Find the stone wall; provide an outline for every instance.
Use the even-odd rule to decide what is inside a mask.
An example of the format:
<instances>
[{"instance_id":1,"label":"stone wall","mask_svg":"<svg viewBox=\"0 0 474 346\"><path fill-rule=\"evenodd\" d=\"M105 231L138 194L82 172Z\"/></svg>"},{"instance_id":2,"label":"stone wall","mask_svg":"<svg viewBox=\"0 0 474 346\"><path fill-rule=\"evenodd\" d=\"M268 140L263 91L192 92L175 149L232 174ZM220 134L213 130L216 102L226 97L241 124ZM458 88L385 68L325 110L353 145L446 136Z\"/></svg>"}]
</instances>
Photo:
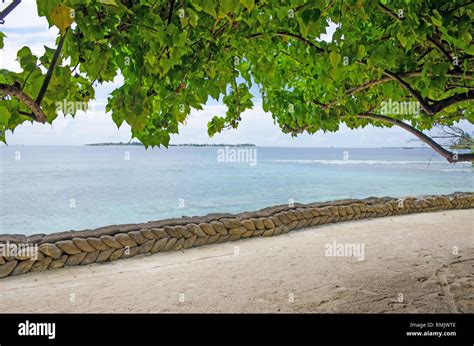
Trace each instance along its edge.
<instances>
[{"instance_id":1,"label":"stone wall","mask_svg":"<svg viewBox=\"0 0 474 346\"><path fill-rule=\"evenodd\" d=\"M370 198L362 200L343 200L331 202L306 204L296 204L292 207L286 206L279 206L263 209L259 211L236 214L212 214L202 217L186 217L138 224L118 225L89 230L61 232L48 235L40 234L30 236L18 235L0 235L0 244L16 244L25 247L16 254L0 245L0 278L9 276L60 268L65 266L84 265L95 263L102 263L143 254L182 250L205 245L255 237L270 237L305 228L336 222L378 217L444 210L474 208L474 193L455 193L450 195L438 196L409 197L401 199L389 198ZM38 249L34 253L27 251L28 247Z\"/></svg>"}]
</instances>

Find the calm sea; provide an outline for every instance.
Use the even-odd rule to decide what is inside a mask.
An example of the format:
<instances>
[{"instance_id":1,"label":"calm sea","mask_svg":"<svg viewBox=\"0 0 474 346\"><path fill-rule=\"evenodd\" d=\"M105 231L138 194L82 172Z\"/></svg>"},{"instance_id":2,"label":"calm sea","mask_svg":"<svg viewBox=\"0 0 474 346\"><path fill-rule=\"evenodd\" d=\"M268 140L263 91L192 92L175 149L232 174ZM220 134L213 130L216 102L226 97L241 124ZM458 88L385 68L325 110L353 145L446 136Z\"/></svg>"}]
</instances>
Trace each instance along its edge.
<instances>
[{"instance_id":1,"label":"calm sea","mask_svg":"<svg viewBox=\"0 0 474 346\"><path fill-rule=\"evenodd\" d=\"M373 149L315 148L274 148L266 147L250 148L234 157L230 147L226 153L220 147L172 147L168 149L146 149L135 146L2 146L0 150L0 233L19 233L30 234L94 228L111 224L136 223L173 217L203 215L213 212L238 212L254 210L291 201L304 203L345 198L363 198L371 196L389 196L400 197L408 195L445 194L457 191L474 191L472 167L467 163L449 164L429 149L407 149L395 148ZM246 162L228 162L234 159L248 160ZM256 153L257 162L252 161Z\"/></svg>"}]
</instances>

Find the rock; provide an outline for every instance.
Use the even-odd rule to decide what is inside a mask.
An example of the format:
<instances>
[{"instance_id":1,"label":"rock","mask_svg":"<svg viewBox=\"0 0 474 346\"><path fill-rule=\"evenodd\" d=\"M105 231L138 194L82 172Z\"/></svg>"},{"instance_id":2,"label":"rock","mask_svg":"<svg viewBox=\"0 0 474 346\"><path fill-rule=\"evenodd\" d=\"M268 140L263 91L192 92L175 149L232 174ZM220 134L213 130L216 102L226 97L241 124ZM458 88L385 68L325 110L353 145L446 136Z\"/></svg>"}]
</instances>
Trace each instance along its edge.
<instances>
[{"instance_id":1,"label":"rock","mask_svg":"<svg viewBox=\"0 0 474 346\"><path fill-rule=\"evenodd\" d=\"M247 219L243 220L242 219L242 224L247 230L251 231L255 231L256 229L255 225L251 220Z\"/></svg>"},{"instance_id":2,"label":"rock","mask_svg":"<svg viewBox=\"0 0 474 346\"><path fill-rule=\"evenodd\" d=\"M202 231L206 234L210 236L213 236L217 234L214 228L211 224L205 223L201 223L198 225Z\"/></svg>"},{"instance_id":3,"label":"rock","mask_svg":"<svg viewBox=\"0 0 474 346\"><path fill-rule=\"evenodd\" d=\"M166 226L163 228L166 233L172 238L180 238L182 237L181 234L177 231L175 227L167 226Z\"/></svg>"},{"instance_id":4,"label":"rock","mask_svg":"<svg viewBox=\"0 0 474 346\"><path fill-rule=\"evenodd\" d=\"M30 270L30 272L37 272L46 270L49 266L53 260L53 258L51 257L46 257L42 260L39 260L35 262Z\"/></svg>"},{"instance_id":5,"label":"rock","mask_svg":"<svg viewBox=\"0 0 474 346\"><path fill-rule=\"evenodd\" d=\"M2 257L4 256L0 256L0 265L4 264L6 262L4 258Z\"/></svg>"},{"instance_id":6,"label":"rock","mask_svg":"<svg viewBox=\"0 0 474 346\"><path fill-rule=\"evenodd\" d=\"M115 235L115 240L119 242L122 246L132 248L132 247L136 247L138 244L126 234L124 233L119 233Z\"/></svg>"},{"instance_id":7,"label":"rock","mask_svg":"<svg viewBox=\"0 0 474 346\"><path fill-rule=\"evenodd\" d=\"M168 240L168 238L163 238L158 240L157 240L150 251L152 253L156 253L162 250L166 244Z\"/></svg>"},{"instance_id":8,"label":"rock","mask_svg":"<svg viewBox=\"0 0 474 346\"><path fill-rule=\"evenodd\" d=\"M228 228L226 229L234 228L242 226L242 222L239 220L235 218L223 218L218 221L221 221L223 223L224 227Z\"/></svg>"},{"instance_id":9,"label":"rock","mask_svg":"<svg viewBox=\"0 0 474 346\"><path fill-rule=\"evenodd\" d=\"M100 241L101 239L103 243L109 247L115 249L119 249L124 247L112 236L108 235L105 235L100 237ZM107 251L108 249L107 250L103 250L103 251Z\"/></svg>"},{"instance_id":10,"label":"rock","mask_svg":"<svg viewBox=\"0 0 474 346\"><path fill-rule=\"evenodd\" d=\"M227 230L221 222L217 221L210 222L210 223L218 234L223 235L228 235L228 231Z\"/></svg>"},{"instance_id":11,"label":"rock","mask_svg":"<svg viewBox=\"0 0 474 346\"><path fill-rule=\"evenodd\" d=\"M99 238L91 237L89 238L87 238L88 243L92 245L95 249L100 251L104 251L109 249L109 246L100 239Z\"/></svg>"},{"instance_id":12,"label":"rock","mask_svg":"<svg viewBox=\"0 0 474 346\"><path fill-rule=\"evenodd\" d=\"M258 237L262 236L262 235L264 232L264 230L257 230L253 232L252 237Z\"/></svg>"},{"instance_id":13,"label":"rock","mask_svg":"<svg viewBox=\"0 0 474 346\"><path fill-rule=\"evenodd\" d=\"M117 250L114 248L109 248L111 249L100 251L100 252L96 260L96 263L102 263L107 261L115 250Z\"/></svg>"},{"instance_id":14,"label":"rock","mask_svg":"<svg viewBox=\"0 0 474 346\"><path fill-rule=\"evenodd\" d=\"M191 232L198 237L202 237L206 236L206 235L197 224L195 224L191 223L191 224L186 225L186 228Z\"/></svg>"},{"instance_id":15,"label":"rock","mask_svg":"<svg viewBox=\"0 0 474 346\"><path fill-rule=\"evenodd\" d=\"M86 239L82 238L73 238L72 240L75 245L83 252L93 252L97 251Z\"/></svg>"},{"instance_id":16,"label":"rock","mask_svg":"<svg viewBox=\"0 0 474 346\"><path fill-rule=\"evenodd\" d=\"M28 272L36 261L32 260L27 260L23 261L20 261L15 268L11 274L12 275L24 274L24 273Z\"/></svg>"},{"instance_id":17,"label":"rock","mask_svg":"<svg viewBox=\"0 0 474 346\"><path fill-rule=\"evenodd\" d=\"M187 238L184 242L183 247L184 249L188 249L192 247L195 243L197 239L197 236L193 236L189 238Z\"/></svg>"},{"instance_id":18,"label":"rock","mask_svg":"<svg viewBox=\"0 0 474 346\"><path fill-rule=\"evenodd\" d=\"M97 250L96 251L87 253L83 260L82 260L80 264L83 265L87 265L96 262L97 259L101 251Z\"/></svg>"},{"instance_id":19,"label":"rock","mask_svg":"<svg viewBox=\"0 0 474 346\"><path fill-rule=\"evenodd\" d=\"M74 266L79 265L86 256L88 254L85 252L81 252L81 253L73 255L70 255L66 261L65 265L68 266Z\"/></svg>"},{"instance_id":20,"label":"rock","mask_svg":"<svg viewBox=\"0 0 474 346\"><path fill-rule=\"evenodd\" d=\"M319 209L317 208L310 208L310 213L311 213L313 217L317 217L320 216L319 211Z\"/></svg>"},{"instance_id":21,"label":"rock","mask_svg":"<svg viewBox=\"0 0 474 346\"><path fill-rule=\"evenodd\" d=\"M154 234L157 238L157 239L168 238L169 238L169 236L163 229L159 228L158 229L154 228L152 229L151 229Z\"/></svg>"},{"instance_id":22,"label":"rock","mask_svg":"<svg viewBox=\"0 0 474 346\"><path fill-rule=\"evenodd\" d=\"M81 254L82 252L74 243L72 240L64 240L60 241L57 241L56 244L62 251L69 255L72 255Z\"/></svg>"},{"instance_id":23,"label":"rock","mask_svg":"<svg viewBox=\"0 0 474 346\"><path fill-rule=\"evenodd\" d=\"M128 236L135 242L139 245L140 245L144 244L147 240L141 233L140 231L132 231L128 233Z\"/></svg>"},{"instance_id":24,"label":"rock","mask_svg":"<svg viewBox=\"0 0 474 346\"><path fill-rule=\"evenodd\" d=\"M14 261L9 261L2 265L0 265L0 278L2 278L8 276L15 268L18 262L17 260L12 260Z\"/></svg>"},{"instance_id":25,"label":"rock","mask_svg":"<svg viewBox=\"0 0 474 346\"><path fill-rule=\"evenodd\" d=\"M55 244L46 243L44 244L39 245L39 251L40 251L45 255L51 257L56 260L60 258L62 256L63 252L63 251L58 248Z\"/></svg>"},{"instance_id":26,"label":"rock","mask_svg":"<svg viewBox=\"0 0 474 346\"><path fill-rule=\"evenodd\" d=\"M67 255L63 255L58 259L56 259L52 261L49 267L49 269L56 269L64 267L65 264L68 258L68 256Z\"/></svg>"}]
</instances>

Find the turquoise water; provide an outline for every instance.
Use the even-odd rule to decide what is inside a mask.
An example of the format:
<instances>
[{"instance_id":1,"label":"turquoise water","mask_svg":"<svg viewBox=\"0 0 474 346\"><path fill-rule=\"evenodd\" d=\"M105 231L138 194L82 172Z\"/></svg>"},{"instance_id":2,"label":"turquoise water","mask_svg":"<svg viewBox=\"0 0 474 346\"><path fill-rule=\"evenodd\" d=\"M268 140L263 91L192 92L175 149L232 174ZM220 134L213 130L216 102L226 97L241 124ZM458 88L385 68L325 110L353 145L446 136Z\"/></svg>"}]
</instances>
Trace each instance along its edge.
<instances>
[{"instance_id":1,"label":"turquoise water","mask_svg":"<svg viewBox=\"0 0 474 346\"><path fill-rule=\"evenodd\" d=\"M94 228L112 224L135 223L172 217L203 215L214 212L237 212L254 210L278 204L285 204L292 200L303 203L345 198L362 198L372 196L398 196L429 194L443 194L458 191L474 191L471 165L467 163L449 164L429 149L410 149L276 148L256 147L256 165L251 162L223 162L217 147L175 147L150 150L135 146L114 146L102 147L80 146L1 146L0 151L0 233L17 233L30 234ZM252 150L247 155L255 155Z\"/></svg>"}]
</instances>

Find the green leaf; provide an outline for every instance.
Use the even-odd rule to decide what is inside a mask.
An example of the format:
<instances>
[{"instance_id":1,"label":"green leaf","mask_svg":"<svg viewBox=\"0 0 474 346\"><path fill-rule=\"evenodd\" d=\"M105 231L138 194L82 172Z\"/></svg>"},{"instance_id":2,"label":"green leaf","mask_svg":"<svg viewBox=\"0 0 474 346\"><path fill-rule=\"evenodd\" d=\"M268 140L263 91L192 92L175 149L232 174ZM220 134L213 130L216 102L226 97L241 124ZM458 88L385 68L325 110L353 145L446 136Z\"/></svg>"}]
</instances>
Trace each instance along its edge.
<instances>
[{"instance_id":1,"label":"green leaf","mask_svg":"<svg viewBox=\"0 0 474 346\"><path fill-rule=\"evenodd\" d=\"M216 10L217 6L216 0L202 0L204 1L200 2L200 5L205 13L207 13L212 16L212 17L217 18L217 14Z\"/></svg>"},{"instance_id":2,"label":"green leaf","mask_svg":"<svg viewBox=\"0 0 474 346\"><path fill-rule=\"evenodd\" d=\"M8 122L11 116L11 112L8 108L1 106L0 107L0 125L7 126L8 124Z\"/></svg>"},{"instance_id":3,"label":"green leaf","mask_svg":"<svg viewBox=\"0 0 474 346\"><path fill-rule=\"evenodd\" d=\"M400 42L400 44L403 46L401 47L406 47L407 43L407 38L404 33L399 31L398 33L397 31L397 37Z\"/></svg>"},{"instance_id":4,"label":"green leaf","mask_svg":"<svg viewBox=\"0 0 474 346\"><path fill-rule=\"evenodd\" d=\"M331 51L329 55L329 58L330 62L334 69L337 69L339 64L341 60L341 55L336 52L332 51Z\"/></svg>"},{"instance_id":5,"label":"green leaf","mask_svg":"<svg viewBox=\"0 0 474 346\"><path fill-rule=\"evenodd\" d=\"M50 15L51 20L52 24L59 28L60 32L64 33L66 29L67 28L74 22L75 14L74 10L71 8L60 4L55 7L52 11Z\"/></svg>"},{"instance_id":6,"label":"green leaf","mask_svg":"<svg viewBox=\"0 0 474 346\"><path fill-rule=\"evenodd\" d=\"M106 5L118 6L118 3L117 5L116 0L99 0L97 1Z\"/></svg>"},{"instance_id":7,"label":"green leaf","mask_svg":"<svg viewBox=\"0 0 474 346\"><path fill-rule=\"evenodd\" d=\"M3 32L0 32L0 49L3 49L4 45L4 42L3 41L6 36Z\"/></svg>"},{"instance_id":8,"label":"green leaf","mask_svg":"<svg viewBox=\"0 0 474 346\"><path fill-rule=\"evenodd\" d=\"M255 0L240 0L240 2L247 10L249 12L252 10L255 5Z\"/></svg>"}]
</instances>

